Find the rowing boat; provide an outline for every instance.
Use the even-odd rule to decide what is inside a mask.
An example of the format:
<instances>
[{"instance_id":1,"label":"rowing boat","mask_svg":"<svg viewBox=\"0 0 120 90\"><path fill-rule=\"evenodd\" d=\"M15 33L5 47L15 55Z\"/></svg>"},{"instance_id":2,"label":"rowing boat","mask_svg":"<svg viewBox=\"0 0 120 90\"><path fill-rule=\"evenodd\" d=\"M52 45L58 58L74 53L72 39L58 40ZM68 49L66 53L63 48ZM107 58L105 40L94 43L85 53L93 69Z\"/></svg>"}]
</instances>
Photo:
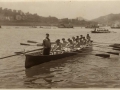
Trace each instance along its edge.
<instances>
[{"instance_id":1,"label":"rowing boat","mask_svg":"<svg viewBox=\"0 0 120 90\"><path fill-rule=\"evenodd\" d=\"M41 64L47 62L55 60L58 60L63 58L68 57L75 55L77 55L77 54L82 52L83 51L88 50L88 48L90 48L89 49L93 47L91 46L92 47L86 47L83 49L70 52L64 52L60 54L50 55L40 55L40 53L39 52L31 53L25 55L26 57L25 64L25 68L29 68L33 66Z\"/></svg>"},{"instance_id":2,"label":"rowing boat","mask_svg":"<svg viewBox=\"0 0 120 90\"><path fill-rule=\"evenodd\" d=\"M78 54L76 53L70 52L66 52L66 53L54 55L31 55L33 54L26 55L25 68L29 68L36 65L40 65L39 64L51 61L60 59L71 56Z\"/></svg>"}]
</instances>

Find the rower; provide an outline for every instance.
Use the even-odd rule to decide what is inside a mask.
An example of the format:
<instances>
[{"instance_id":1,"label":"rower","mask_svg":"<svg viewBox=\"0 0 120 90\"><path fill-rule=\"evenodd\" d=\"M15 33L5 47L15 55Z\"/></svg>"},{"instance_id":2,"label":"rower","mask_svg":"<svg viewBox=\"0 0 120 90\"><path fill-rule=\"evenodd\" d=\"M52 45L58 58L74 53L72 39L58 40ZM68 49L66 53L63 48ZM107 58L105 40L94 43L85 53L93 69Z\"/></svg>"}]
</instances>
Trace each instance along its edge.
<instances>
[{"instance_id":1,"label":"rower","mask_svg":"<svg viewBox=\"0 0 120 90\"><path fill-rule=\"evenodd\" d=\"M62 42L62 47L65 47L67 44L68 42L64 39L66 38L62 38L63 44Z\"/></svg>"},{"instance_id":2,"label":"rower","mask_svg":"<svg viewBox=\"0 0 120 90\"><path fill-rule=\"evenodd\" d=\"M68 40L68 44L66 46L68 51L71 51L74 47L74 45L71 39L69 37Z\"/></svg>"},{"instance_id":3,"label":"rower","mask_svg":"<svg viewBox=\"0 0 120 90\"><path fill-rule=\"evenodd\" d=\"M80 35L80 39L84 38L83 37L83 35Z\"/></svg>"},{"instance_id":4,"label":"rower","mask_svg":"<svg viewBox=\"0 0 120 90\"><path fill-rule=\"evenodd\" d=\"M89 34L87 34L86 39L90 39L91 38Z\"/></svg>"},{"instance_id":5,"label":"rower","mask_svg":"<svg viewBox=\"0 0 120 90\"><path fill-rule=\"evenodd\" d=\"M79 36L76 36L76 39L79 40Z\"/></svg>"},{"instance_id":6,"label":"rower","mask_svg":"<svg viewBox=\"0 0 120 90\"><path fill-rule=\"evenodd\" d=\"M49 34L47 32L46 37L43 41L43 46L44 50L43 51L43 55L49 55L50 53L51 47L51 43L49 38Z\"/></svg>"},{"instance_id":7,"label":"rower","mask_svg":"<svg viewBox=\"0 0 120 90\"><path fill-rule=\"evenodd\" d=\"M76 42L76 41L75 37L72 37L72 41L74 45Z\"/></svg>"},{"instance_id":8,"label":"rower","mask_svg":"<svg viewBox=\"0 0 120 90\"><path fill-rule=\"evenodd\" d=\"M84 46L83 43L83 38L84 37L80 38L80 47L82 48Z\"/></svg>"},{"instance_id":9,"label":"rower","mask_svg":"<svg viewBox=\"0 0 120 90\"><path fill-rule=\"evenodd\" d=\"M52 49L53 52L56 52L56 54L60 54L62 49L62 43L61 43L59 38L58 40L57 38L56 43Z\"/></svg>"},{"instance_id":10,"label":"rower","mask_svg":"<svg viewBox=\"0 0 120 90\"><path fill-rule=\"evenodd\" d=\"M86 42L87 46L91 46L92 45L92 41L90 37L89 40L88 38Z\"/></svg>"},{"instance_id":11,"label":"rower","mask_svg":"<svg viewBox=\"0 0 120 90\"><path fill-rule=\"evenodd\" d=\"M76 39L76 44L74 46L75 51L76 50L80 50L81 48L80 47L80 43L78 39Z\"/></svg>"},{"instance_id":12,"label":"rower","mask_svg":"<svg viewBox=\"0 0 120 90\"><path fill-rule=\"evenodd\" d=\"M83 37L83 47L87 46L86 45L86 41L88 41L84 38L86 37Z\"/></svg>"}]
</instances>

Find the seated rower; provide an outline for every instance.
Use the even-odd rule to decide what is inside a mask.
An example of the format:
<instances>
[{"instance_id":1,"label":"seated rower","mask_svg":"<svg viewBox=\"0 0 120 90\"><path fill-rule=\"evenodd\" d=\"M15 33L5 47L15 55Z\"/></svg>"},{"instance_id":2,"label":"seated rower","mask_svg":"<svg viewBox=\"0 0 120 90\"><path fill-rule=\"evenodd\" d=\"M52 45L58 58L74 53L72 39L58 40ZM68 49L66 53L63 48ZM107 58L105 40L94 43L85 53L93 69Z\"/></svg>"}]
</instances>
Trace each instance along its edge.
<instances>
[{"instance_id":1,"label":"seated rower","mask_svg":"<svg viewBox=\"0 0 120 90\"><path fill-rule=\"evenodd\" d=\"M79 40L77 38L76 40L76 44L74 46L74 50L80 50L81 49Z\"/></svg>"},{"instance_id":2,"label":"seated rower","mask_svg":"<svg viewBox=\"0 0 120 90\"><path fill-rule=\"evenodd\" d=\"M75 37L72 37L72 42L74 46L76 44L76 40Z\"/></svg>"},{"instance_id":3,"label":"seated rower","mask_svg":"<svg viewBox=\"0 0 120 90\"><path fill-rule=\"evenodd\" d=\"M82 49L84 45L83 44L83 38L80 38L80 46Z\"/></svg>"},{"instance_id":4,"label":"seated rower","mask_svg":"<svg viewBox=\"0 0 120 90\"><path fill-rule=\"evenodd\" d=\"M58 40L57 38L56 43L53 47L52 50L54 53L54 54L57 53L55 54L59 54L63 53L62 50L62 43L61 43L59 38Z\"/></svg>"},{"instance_id":5,"label":"seated rower","mask_svg":"<svg viewBox=\"0 0 120 90\"><path fill-rule=\"evenodd\" d=\"M76 36L76 39L79 40L79 36Z\"/></svg>"},{"instance_id":6,"label":"seated rower","mask_svg":"<svg viewBox=\"0 0 120 90\"><path fill-rule=\"evenodd\" d=\"M68 44L66 46L68 52L70 52L74 47L74 45L71 39L69 37L68 42Z\"/></svg>"},{"instance_id":7,"label":"seated rower","mask_svg":"<svg viewBox=\"0 0 120 90\"><path fill-rule=\"evenodd\" d=\"M62 42L62 47L64 51L67 51L66 45L67 47L68 43L64 38L62 38L63 44Z\"/></svg>"},{"instance_id":8,"label":"seated rower","mask_svg":"<svg viewBox=\"0 0 120 90\"><path fill-rule=\"evenodd\" d=\"M91 46L92 45L92 41L90 37L89 40L88 38L86 42L87 46Z\"/></svg>"},{"instance_id":9,"label":"seated rower","mask_svg":"<svg viewBox=\"0 0 120 90\"><path fill-rule=\"evenodd\" d=\"M80 35L80 39L83 39L83 35Z\"/></svg>"},{"instance_id":10,"label":"seated rower","mask_svg":"<svg viewBox=\"0 0 120 90\"><path fill-rule=\"evenodd\" d=\"M64 39L66 38L62 38L63 44L62 42L62 47L66 47L66 46L68 42Z\"/></svg>"},{"instance_id":11,"label":"seated rower","mask_svg":"<svg viewBox=\"0 0 120 90\"><path fill-rule=\"evenodd\" d=\"M85 37L83 37L83 47L86 47L86 43L87 39L86 41Z\"/></svg>"},{"instance_id":12,"label":"seated rower","mask_svg":"<svg viewBox=\"0 0 120 90\"><path fill-rule=\"evenodd\" d=\"M89 34L87 34L86 39L90 39L91 38Z\"/></svg>"}]
</instances>

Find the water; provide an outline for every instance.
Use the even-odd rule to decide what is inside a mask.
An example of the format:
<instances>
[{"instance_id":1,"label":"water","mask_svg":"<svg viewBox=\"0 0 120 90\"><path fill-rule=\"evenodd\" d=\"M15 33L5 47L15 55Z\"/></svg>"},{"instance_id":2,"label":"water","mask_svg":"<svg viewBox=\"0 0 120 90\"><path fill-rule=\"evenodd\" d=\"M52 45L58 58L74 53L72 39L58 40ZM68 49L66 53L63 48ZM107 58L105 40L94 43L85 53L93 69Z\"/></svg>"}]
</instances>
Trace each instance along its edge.
<instances>
[{"instance_id":1,"label":"water","mask_svg":"<svg viewBox=\"0 0 120 90\"><path fill-rule=\"evenodd\" d=\"M23 55L16 56L0 60L0 88L7 88L5 89L14 88L64 88L112 88L116 87L116 88L120 87L120 61L119 56L111 54L110 58L104 58L93 55L92 54L101 53L105 53L100 51L105 51L105 52L109 51L113 52L114 50L110 49L97 47L93 47L93 50L89 52L90 54L84 55L80 55L66 58L54 61L49 62L39 65L33 67L29 69L25 69L24 65L25 63L25 56ZM77 27L73 29L69 29L51 28L52 29L46 28L33 28L25 27L7 26L3 26L0 30L0 43L1 41L0 48L0 57L8 56L9 55L13 55L15 51L16 52L26 50L30 50L39 48L41 47L33 46L23 46L19 44L22 43L26 43L28 39L29 40L32 40L40 42L45 38L45 34L49 32L51 41L55 41L57 39L65 38L69 38L73 36L90 34L91 38L96 42L111 43L120 43L120 30L118 29L110 29L110 30L115 32L111 33L101 34L92 34L89 32L93 29L88 29ZM105 46L109 44L101 44ZM99 50L99 51L95 51L95 50ZM119 51L114 51L117 52Z\"/></svg>"}]
</instances>

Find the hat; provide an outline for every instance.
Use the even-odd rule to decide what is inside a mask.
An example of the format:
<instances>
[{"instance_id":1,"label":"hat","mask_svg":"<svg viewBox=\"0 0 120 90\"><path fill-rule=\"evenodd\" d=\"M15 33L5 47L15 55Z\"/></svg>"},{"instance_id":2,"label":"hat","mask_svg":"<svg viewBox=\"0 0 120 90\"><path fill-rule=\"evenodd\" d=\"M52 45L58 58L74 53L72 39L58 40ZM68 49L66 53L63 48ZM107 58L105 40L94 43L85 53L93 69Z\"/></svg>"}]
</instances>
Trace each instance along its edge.
<instances>
[{"instance_id":1,"label":"hat","mask_svg":"<svg viewBox=\"0 0 120 90\"><path fill-rule=\"evenodd\" d=\"M46 35L49 35L47 32Z\"/></svg>"},{"instance_id":2,"label":"hat","mask_svg":"<svg viewBox=\"0 0 120 90\"><path fill-rule=\"evenodd\" d=\"M57 39L56 42L60 42L60 39Z\"/></svg>"},{"instance_id":3,"label":"hat","mask_svg":"<svg viewBox=\"0 0 120 90\"><path fill-rule=\"evenodd\" d=\"M67 39L70 40L70 38Z\"/></svg>"},{"instance_id":4,"label":"hat","mask_svg":"<svg viewBox=\"0 0 120 90\"><path fill-rule=\"evenodd\" d=\"M65 38L62 38L62 40L65 40Z\"/></svg>"},{"instance_id":5,"label":"hat","mask_svg":"<svg viewBox=\"0 0 120 90\"><path fill-rule=\"evenodd\" d=\"M76 37L71 37L74 39Z\"/></svg>"}]
</instances>

